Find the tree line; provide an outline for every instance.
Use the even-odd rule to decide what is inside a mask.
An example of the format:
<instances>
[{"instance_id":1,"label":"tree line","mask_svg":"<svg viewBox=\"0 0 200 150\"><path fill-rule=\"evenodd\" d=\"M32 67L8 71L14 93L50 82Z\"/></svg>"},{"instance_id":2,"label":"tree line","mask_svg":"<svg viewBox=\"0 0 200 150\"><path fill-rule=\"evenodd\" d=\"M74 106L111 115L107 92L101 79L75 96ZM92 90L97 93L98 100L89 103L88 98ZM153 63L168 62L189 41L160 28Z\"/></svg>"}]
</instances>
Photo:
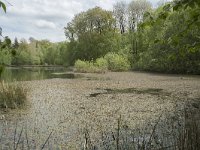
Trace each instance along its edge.
<instances>
[{"instance_id":1,"label":"tree line","mask_svg":"<svg viewBox=\"0 0 200 150\"><path fill-rule=\"evenodd\" d=\"M99 7L94 8L87 11L77 14L71 22L69 22L65 28L65 32L66 36L69 40L70 54L70 63L73 64L78 59L84 61L91 61L103 57L108 53L112 53L122 55L128 58L131 64L131 68L137 70L141 70L172 73L185 73L200 74L200 6L200 2L197 0L176 0L172 2L162 2L158 8L154 9L148 1L144 0L136 0L126 4L124 1L118 2L113 6L113 11L106 11Z\"/></svg>"},{"instance_id":2,"label":"tree line","mask_svg":"<svg viewBox=\"0 0 200 150\"><path fill-rule=\"evenodd\" d=\"M52 43L46 40L39 41L32 38L29 43L23 40L5 45L6 39L0 43L0 57L4 57L0 63L9 63L14 65L29 64L66 65L71 66L81 61L89 63L98 64L95 60L101 60L106 59L108 63L114 64L116 62L115 66L122 64L121 66L129 66L129 69L151 71L171 73L183 73L200 74L200 0L175 0L171 2L162 1L157 8L153 8L150 2L146 0L134 0L127 4L123 1L115 3L112 11L105 10L99 7L93 8L75 15L73 19L68 23L64 29L67 40L65 42L57 43ZM8 48L11 53L6 53Z\"/></svg>"},{"instance_id":3,"label":"tree line","mask_svg":"<svg viewBox=\"0 0 200 150\"><path fill-rule=\"evenodd\" d=\"M9 65L66 65L66 60L65 56L67 55L67 42L65 42L53 43L47 40L37 40L33 38L29 38L29 41L24 40L26 39L21 39L19 42L17 38L16 37L13 43L11 43L10 39L6 37L2 43L0 40L0 64Z\"/></svg>"}]
</instances>

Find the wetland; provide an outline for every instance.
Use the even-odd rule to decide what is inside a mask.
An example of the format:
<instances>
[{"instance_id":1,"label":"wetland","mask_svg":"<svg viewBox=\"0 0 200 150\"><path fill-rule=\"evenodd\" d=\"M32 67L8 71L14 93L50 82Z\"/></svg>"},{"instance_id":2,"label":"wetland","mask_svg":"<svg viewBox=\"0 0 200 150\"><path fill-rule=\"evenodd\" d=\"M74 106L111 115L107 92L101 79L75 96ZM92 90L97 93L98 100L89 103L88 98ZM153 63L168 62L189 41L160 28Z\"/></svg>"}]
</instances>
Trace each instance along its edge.
<instances>
[{"instance_id":1,"label":"wetland","mask_svg":"<svg viewBox=\"0 0 200 150\"><path fill-rule=\"evenodd\" d=\"M27 72L31 72L31 78L27 76L24 81L15 79L22 84L27 90L28 106L24 109L11 110L5 111L1 111L0 118L0 133L2 149L8 149L13 146L13 141L17 142L19 140L18 146L22 148L26 144L27 139L30 147L34 149L40 149L41 147L53 149L59 147L63 149L79 149L84 146L86 134L92 139L91 143L98 143L103 132L106 135L112 131L116 131L120 119L123 125L131 129L137 129L145 127L150 124L155 123L158 119L163 121L170 117L182 120L181 115L185 103L195 99L199 100L200 94L200 80L199 76L174 75L168 75L134 72L108 72L104 74L97 74L89 73L81 74L73 73L63 69L61 70L48 69L43 71L39 70L33 72L28 69ZM46 73L57 74L53 77ZM43 78L34 78L41 74ZM69 75L74 76L69 78L62 75ZM198 111L200 107L194 104ZM48 138L48 143L44 143ZM62 76L56 76L61 74Z\"/></svg>"}]
</instances>

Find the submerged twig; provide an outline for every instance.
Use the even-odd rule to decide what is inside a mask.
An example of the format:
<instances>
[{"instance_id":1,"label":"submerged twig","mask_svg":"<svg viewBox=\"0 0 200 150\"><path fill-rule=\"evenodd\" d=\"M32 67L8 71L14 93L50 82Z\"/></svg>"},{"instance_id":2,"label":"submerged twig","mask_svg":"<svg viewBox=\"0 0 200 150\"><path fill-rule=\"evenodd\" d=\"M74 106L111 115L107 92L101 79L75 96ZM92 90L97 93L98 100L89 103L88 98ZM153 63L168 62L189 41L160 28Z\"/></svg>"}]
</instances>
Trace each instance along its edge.
<instances>
[{"instance_id":1,"label":"submerged twig","mask_svg":"<svg viewBox=\"0 0 200 150\"><path fill-rule=\"evenodd\" d=\"M26 130L25 135L26 133L25 137L26 135L26 141L28 149L30 149L29 143L27 130L27 126L26 125Z\"/></svg>"},{"instance_id":2,"label":"submerged twig","mask_svg":"<svg viewBox=\"0 0 200 150\"><path fill-rule=\"evenodd\" d=\"M161 114L158 119L158 120L154 126L151 134L148 142L147 145L147 150L149 147L148 146L151 144L152 140L153 137L158 124L162 115L163 114Z\"/></svg>"},{"instance_id":3,"label":"submerged twig","mask_svg":"<svg viewBox=\"0 0 200 150\"><path fill-rule=\"evenodd\" d=\"M119 140L120 136L119 138L120 134L120 130L121 118L121 114L118 120L118 124L117 133L116 142L117 150L119 150Z\"/></svg>"},{"instance_id":4,"label":"submerged twig","mask_svg":"<svg viewBox=\"0 0 200 150\"><path fill-rule=\"evenodd\" d=\"M52 133L54 132L52 131L49 135L42 147L41 150L44 149L45 145L46 145L50 138Z\"/></svg>"},{"instance_id":5,"label":"submerged twig","mask_svg":"<svg viewBox=\"0 0 200 150\"><path fill-rule=\"evenodd\" d=\"M19 137L18 141L14 150L17 150L19 143L20 142L23 130L23 127L22 127Z\"/></svg>"},{"instance_id":6,"label":"submerged twig","mask_svg":"<svg viewBox=\"0 0 200 150\"><path fill-rule=\"evenodd\" d=\"M17 123L16 121L16 125L14 133L14 146L13 144L14 148L12 149L15 149L16 138L17 130Z\"/></svg>"}]
</instances>

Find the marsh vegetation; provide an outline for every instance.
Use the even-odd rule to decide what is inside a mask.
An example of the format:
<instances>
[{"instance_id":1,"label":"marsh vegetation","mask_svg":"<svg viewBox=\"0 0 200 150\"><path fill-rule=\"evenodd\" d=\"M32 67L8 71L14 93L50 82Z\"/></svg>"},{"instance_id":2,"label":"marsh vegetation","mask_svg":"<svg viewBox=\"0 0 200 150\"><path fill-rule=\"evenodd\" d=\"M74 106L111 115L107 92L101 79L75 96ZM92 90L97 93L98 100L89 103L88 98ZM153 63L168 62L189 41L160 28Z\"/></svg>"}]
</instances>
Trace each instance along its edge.
<instances>
[{"instance_id":1,"label":"marsh vegetation","mask_svg":"<svg viewBox=\"0 0 200 150\"><path fill-rule=\"evenodd\" d=\"M27 92L23 87L22 85L15 83L6 83L2 81L0 81L1 82L0 85L0 106L1 110L3 108L8 109L23 108L26 104L27 100L26 95L27 97Z\"/></svg>"}]
</instances>

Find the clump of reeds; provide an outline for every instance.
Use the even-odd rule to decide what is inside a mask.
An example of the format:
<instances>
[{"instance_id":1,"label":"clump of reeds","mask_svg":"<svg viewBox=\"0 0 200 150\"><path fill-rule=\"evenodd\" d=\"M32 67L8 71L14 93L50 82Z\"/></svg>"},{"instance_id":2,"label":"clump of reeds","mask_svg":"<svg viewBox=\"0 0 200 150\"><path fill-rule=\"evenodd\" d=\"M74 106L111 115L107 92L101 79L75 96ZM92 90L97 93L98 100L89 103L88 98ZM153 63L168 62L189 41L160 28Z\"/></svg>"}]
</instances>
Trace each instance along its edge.
<instances>
[{"instance_id":1,"label":"clump of reeds","mask_svg":"<svg viewBox=\"0 0 200 150\"><path fill-rule=\"evenodd\" d=\"M17 83L7 83L3 81L0 81L0 108L7 108L11 109L22 108L25 106L27 99L27 92L23 86L21 84Z\"/></svg>"}]
</instances>

